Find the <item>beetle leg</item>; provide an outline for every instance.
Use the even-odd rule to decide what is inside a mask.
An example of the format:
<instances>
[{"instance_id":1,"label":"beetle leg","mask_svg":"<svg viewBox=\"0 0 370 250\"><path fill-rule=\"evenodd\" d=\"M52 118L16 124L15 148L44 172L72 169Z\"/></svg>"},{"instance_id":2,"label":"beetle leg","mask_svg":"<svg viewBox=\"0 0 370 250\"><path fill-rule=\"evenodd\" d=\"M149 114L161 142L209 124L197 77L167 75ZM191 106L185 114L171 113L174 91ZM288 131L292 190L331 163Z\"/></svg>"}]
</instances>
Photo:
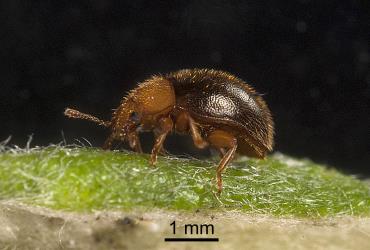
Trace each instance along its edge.
<instances>
[{"instance_id":1,"label":"beetle leg","mask_svg":"<svg viewBox=\"0 0 370 250\"><path fill-rule=\"evenodd\" d=\"M217 149L221 158L223 158L226 153L226 152L225 148L221 147L217 148Z\"/></svg>"},{"instance_id":2,"label":"beetle leg","mask_svg":"<svg viewBox=\"0 0 370 250\"><path fill-rule=\"evenodd\" d=\"M136 152L141 153L143 152L142 149L139 137L137 132L135 131L128 134L128 139L130 147L134 149Z\"/></svg>"},{"instance_id":3,"label":"beetle leg","mask_svg":"<svg viewBox=\"0 0 370 250\"><path fill-rule=\"evenodd\" d=\"M202 149L208 146L208 143L203 139L199 130L199 129L194 121L187 112L183 112L177 117L176 121L175 128L177 132L182 133L188 132L190 129L190 133L192 137L194 144L196 147Z\"/></svg>"},{"instance_id":4,"label":"beetle leg","mask_svg":"<svg viewBox=\"0 0 370 250\"><path fill-rule=\"evenodd\" d=\"M193 119L189 116L189 122L190 130L193 140L195 146L201 149L202 149L208 146L209 145L208 142L203 139L200 132L198 127L196 125Z\"/></svg>"},{"instance_id":5,"label":"beetle leg","mask_svg":"<svg viewBox=\"0 0 370 250\"><path fill-rule=\"evenodd\" d=\"M211 145L217 148L223 148L228 149L226 153L222 158L217 168L216 173L218 192L221 193L222 189L222 177L221 175L227 166L227 165L233 158L235 154L237 147L237 140L235 137L228 133L221 130L215 130L209 135L207 139Z\"/></svg>"},{"instance_id":6,"label":"beetle leg","mask_svg":"<svg viewBox=\"0 0 370 250\"><path fill-rule=\"evenodd\" d=\"M106 140L103 145L102 148L104 150L110 150L112 146L112 144L115 139L115 137L111 134Z\"/></svg>"},{"instance_id":7,"label":"beetle leg","mask_svg":"<svg viewBox=\"0 0 370 250\"><path fill-rule=\"evenodd\" d=\"M151 155L150 164L154 166L157 160L157 156L163 146L164 141L169 132L171 131L173 127L173 123L170 117L163 117L158 121L158 125L156 133L155 143L152 150Z\"/></svg>"},{"instance_id":8,"label":"beetle leg","mask_svg":"<svg viewBox=\"0 0 370 250\"><path fill-rule=\"evenodd\" d=\"M184 112L182 112L177 116L175 126L176 132L181 133L185 133L190 131L194 144L196 147L202 149L208 146L208 143L203 139L199 130L199 129L194 121L189 115L188 113Z\"/></svg>"},{"instance_id":9,"label":"beetle leg","mask_svg":"<svg viewBox=\"0 0 370 250\"><path fill-rule=\"evenodd\" d=\"M161 149L160 147L158 154L162 155L166 155L166 150L164 148L162 143ZM158 131L159 130L154 130L154 135L156 139L160 134Z\"/></svg>"},{"instance_id":10,"label":"beetle leg","mask_svg":"<svg viewBox=\"0 0 370 250\"><path fill-rule=\"evenodd\" d=\"M176 118L175 125L175 129L177 133L184 134L188 132L189 130L189 121L188 117L189 115L185 112L181 112Z\"/></svg>"}]
</instances>

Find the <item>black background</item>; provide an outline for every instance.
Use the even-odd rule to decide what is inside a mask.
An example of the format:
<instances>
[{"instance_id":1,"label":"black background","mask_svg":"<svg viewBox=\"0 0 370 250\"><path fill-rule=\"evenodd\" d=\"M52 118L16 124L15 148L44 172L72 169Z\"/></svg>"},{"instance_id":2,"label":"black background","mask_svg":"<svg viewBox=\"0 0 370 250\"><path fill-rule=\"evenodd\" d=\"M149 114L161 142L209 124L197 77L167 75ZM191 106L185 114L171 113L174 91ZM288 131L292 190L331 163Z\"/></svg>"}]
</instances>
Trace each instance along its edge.
<instances>
[{"instance_id":1,"label":"black background","mask_svg":"<svg viewBox=\"0 0 370 250\"><path fill-rule=\"evenodd\" d=\"M86 138L95 146L100 146L108 132L87 122L67 120L62 113L66 106L76 107L82 111L94 114L105 119L109 119L111 110L117 106L125 92L144 79L155 73L164 73L183 68L204 67L226 70L252 84L265 98L273 113L276 124L276 150L299 157L308 157L322 163L336 166L347 172L365 175L370 175L370 123L369 114L370 80L370 15L368 1L201 1L107 1L96 0L86 1L36 1L2 0L0 12L0 56L1 62L0 87L0 141L12 135L11 144L25 145L28 135L33 134L32 146L62 142L62 130L68 143L75 142L74 138ZM168 141L167 148L171 153L199 154L192 148L189 138L182 138L180 143L173 139ZM150 149L150 137L144 136L143 143Z\"/></svg>"}]
</instances>

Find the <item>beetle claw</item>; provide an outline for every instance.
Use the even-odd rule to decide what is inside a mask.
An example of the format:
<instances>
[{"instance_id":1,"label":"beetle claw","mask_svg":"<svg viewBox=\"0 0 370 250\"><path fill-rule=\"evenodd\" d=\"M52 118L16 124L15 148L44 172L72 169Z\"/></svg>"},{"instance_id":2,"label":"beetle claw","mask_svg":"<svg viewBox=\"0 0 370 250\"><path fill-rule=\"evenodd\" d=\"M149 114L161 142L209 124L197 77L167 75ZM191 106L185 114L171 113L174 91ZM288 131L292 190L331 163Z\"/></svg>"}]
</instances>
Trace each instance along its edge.
<instances>
[{"instance_id":1,"label":"beetle claw","mask_svg":"<svg viewBox=\"0 0 370 250\"><path fill-rule=\"evenodd\" d=\"M221 173L217 173L217 194L219 195L221 194L223 185L222 184L222 180Z\"/></svg>"}]
</instances>

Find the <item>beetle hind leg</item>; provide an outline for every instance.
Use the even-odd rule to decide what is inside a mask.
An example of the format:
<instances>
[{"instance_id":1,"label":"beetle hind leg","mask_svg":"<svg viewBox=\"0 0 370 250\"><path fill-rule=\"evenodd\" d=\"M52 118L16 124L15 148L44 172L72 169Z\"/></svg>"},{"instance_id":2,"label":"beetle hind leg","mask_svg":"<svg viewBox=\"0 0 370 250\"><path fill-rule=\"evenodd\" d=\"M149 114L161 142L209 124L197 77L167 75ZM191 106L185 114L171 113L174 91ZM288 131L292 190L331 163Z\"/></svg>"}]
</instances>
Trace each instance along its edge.
<instances>
[{"instance_id":1,"label":"beetle hind leg","mask_svg":"<svg viewBox=\"0 0 370 250\"><path fill-rule=\"evenodd\" d=\"M234 158L237 147L237 139L232 135L224 131L220 130L215 130L209 135L207 139L210 144L215 147L219 149L225 149L226 153L223 156L216 170L216 177L217 181L218 193L221 193L222 189L222 174L225 169L232 159Z\"/></svg>"}]
</instances>

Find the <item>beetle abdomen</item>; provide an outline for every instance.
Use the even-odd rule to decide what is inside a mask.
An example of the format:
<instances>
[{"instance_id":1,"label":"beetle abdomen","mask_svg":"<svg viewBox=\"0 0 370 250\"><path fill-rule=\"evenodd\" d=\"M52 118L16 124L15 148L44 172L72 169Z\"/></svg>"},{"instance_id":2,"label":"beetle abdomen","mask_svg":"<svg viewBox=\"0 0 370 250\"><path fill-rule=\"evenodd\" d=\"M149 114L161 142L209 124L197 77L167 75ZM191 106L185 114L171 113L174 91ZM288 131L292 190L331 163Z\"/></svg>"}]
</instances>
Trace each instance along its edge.
<instances>
[{"instance_id":1,"label":"beetle abdomen","mask_svg":"<svg viewBox=\"0 0 370 250\"><path fill-rule=\"evenodd\" d=\"M272 151L273 139L273 123L269 109L263 100L253 88L240 79L226 72L206 69L196 69L192 70L181 70L167 75L167 77L173 84L177 100L181 100L178 104L188 111L195 120L200 123L204 122L216 127L221 127L226 130L237 131L238 140L245 139L248 143L256 146L256 149L262 157L266 151Z\"/></svg>"}]
</instances>

